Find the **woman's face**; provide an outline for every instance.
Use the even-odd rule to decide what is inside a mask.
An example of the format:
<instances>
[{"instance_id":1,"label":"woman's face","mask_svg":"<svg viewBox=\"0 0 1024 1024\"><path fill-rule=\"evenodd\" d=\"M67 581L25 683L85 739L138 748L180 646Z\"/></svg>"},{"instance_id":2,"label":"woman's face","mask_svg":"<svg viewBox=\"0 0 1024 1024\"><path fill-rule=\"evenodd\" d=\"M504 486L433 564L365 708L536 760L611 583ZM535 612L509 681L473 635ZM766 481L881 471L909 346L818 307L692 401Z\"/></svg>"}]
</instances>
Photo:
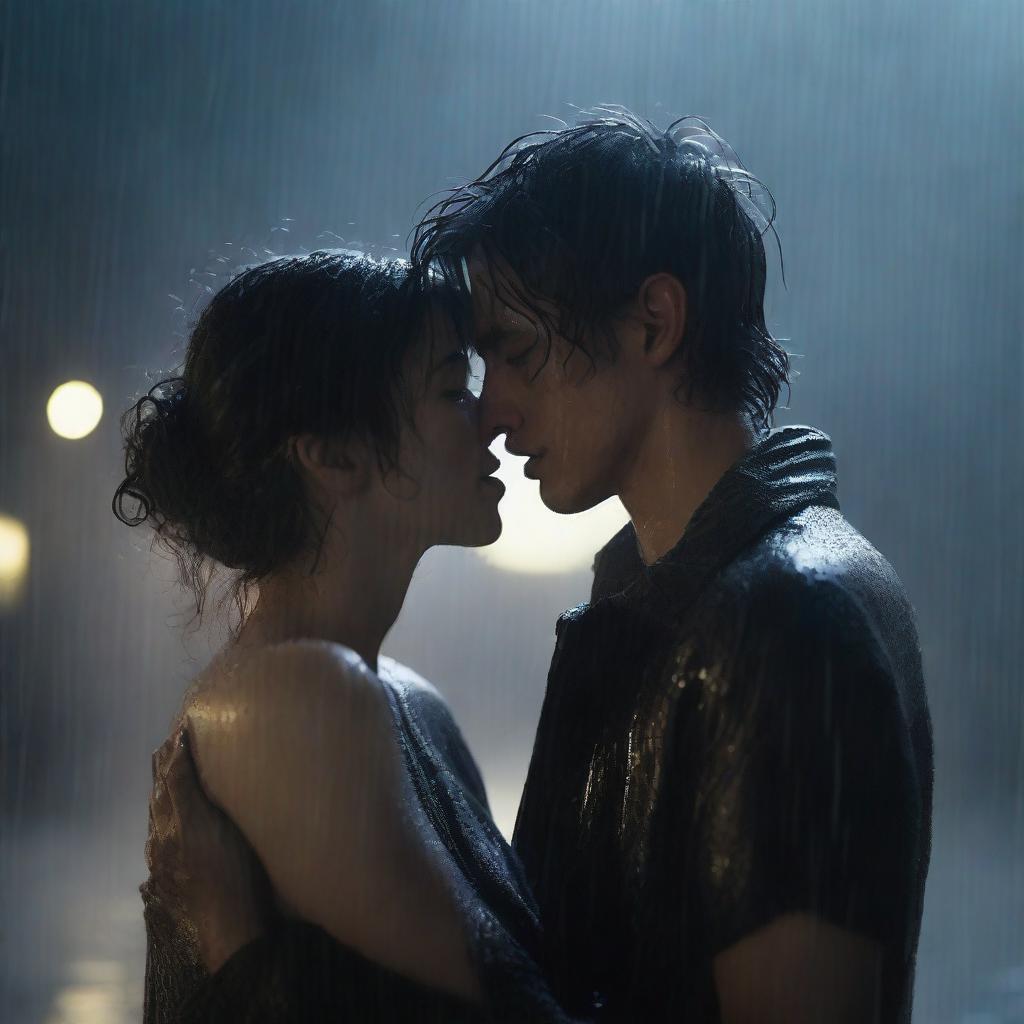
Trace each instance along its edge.
<instances>
[{"instance_id":1,"label":"woman's face","mask_svg":"<svg viewBox=\"0 0 1024 1024\"><path fill-rule=\"evenodd\" d=\"M504 493L504 485L491 475L500 465L479 436L478 397L469 390L470 366L449 319L438 310L429 314L420 339L406 358L406 375L413 391L415 432L407 426L403 427L399 448L399 465L405 476L396 477L392 488L402 499L402 517L421 538L424 548L437 545L481 546L493 543L500 535L502 526L497 504Z\"/></svg>"}]
</instances>

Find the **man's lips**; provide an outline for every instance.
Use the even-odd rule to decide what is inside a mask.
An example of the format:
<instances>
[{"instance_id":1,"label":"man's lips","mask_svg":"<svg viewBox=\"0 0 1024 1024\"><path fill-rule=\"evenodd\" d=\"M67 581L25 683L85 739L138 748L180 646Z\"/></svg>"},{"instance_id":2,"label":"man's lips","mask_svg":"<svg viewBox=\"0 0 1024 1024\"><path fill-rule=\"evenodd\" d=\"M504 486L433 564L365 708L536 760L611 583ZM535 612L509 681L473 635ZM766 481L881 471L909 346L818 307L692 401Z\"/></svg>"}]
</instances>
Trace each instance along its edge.
<instances>
[{"instance_id":1,"label":"man's lips","mask_svg":"<svg viewBox=\"0 0 1024 1024\"><path fill-rule=\"evenodd\" d=\"M525 476L531 479L538 479L536 472L536 463L543 457L543 453L541 453L530 457L522 468L524 476Z\"/></svg>"},{"instance_id":2,"label":"man's lips","mask_svg":"<svg viewBox=\"0 0 1024 1024\"><path fill-rule=\"evenodd\" d=\"M527 461L523 465L522 469L524 476L530 479L537 479L536 472L536 463L546 454L546 449L542 449L537 452L532 452L515 448L509 445L506 440L506 450L511 454L520 457L527 457Z\"/></svg>"},{"instance_id":3,"label":"man's lips","mask_svg":"<svg viewBox=\"0 0 1024 1024\"><path fill-rule=\"evenodd\" d=\"M519 457L541 457L545 452L545 450L535 453L525 450L521 450L513 447L506 442L505 449L510 454Z\"/></svg>"}]
</instances>

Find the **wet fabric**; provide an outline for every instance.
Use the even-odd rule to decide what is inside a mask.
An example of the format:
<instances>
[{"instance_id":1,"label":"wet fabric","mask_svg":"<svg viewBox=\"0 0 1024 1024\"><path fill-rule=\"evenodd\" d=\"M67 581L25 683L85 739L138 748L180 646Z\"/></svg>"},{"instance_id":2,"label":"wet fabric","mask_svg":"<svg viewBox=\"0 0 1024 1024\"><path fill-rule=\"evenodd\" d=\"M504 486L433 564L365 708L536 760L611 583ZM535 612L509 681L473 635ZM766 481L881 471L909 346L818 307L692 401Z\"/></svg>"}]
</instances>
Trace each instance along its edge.
<instances>
[{"instance_id":1,"label":"wet fabric","mask_svg":"<svg viewBox=\"0 0 1024 1024\"><path fill-rule=\"evenodd\" d=\"M786 912L806 912L875 939L883 945L881 1022L909 1022L916 950L931 843L932 738L912 609L892 567L840 514L831 439L810 427L771 430L719 480L673 549L650 567L643 563L631 523L597 554L591 600L561 615L537 737L512 843L526 869L544 924L543 963L566 1010L580 1012L597 1001L605 1021L720 1021L711 965L714 955Z\"/></svg>"},{"instance_id":2,"label":"wet fabric","mask_svg":"<svg viewBox=\"0 0 1024 1024\"><path fill-rule=\"evenodd\" d=\"M417 983L368 960L336 942L322 929L304 922L280 922L264 936L241 949L211 978L200 961L194 926L175 915L150 880L142 886L148 940L144 1024L170 1021L261 1024L316 1021L429 1022L535 1021L562 1024L565 1020L534 964L540 948L538 915L518 861L492 821L481 776L449 711L435 689L410 670L382 657L378 674L384 682L405 764L429 823L459 866L464 884L459 897L467 921L470 952L484 987L485 1005L482 1009Z\"/></svg>"}]
</instances>

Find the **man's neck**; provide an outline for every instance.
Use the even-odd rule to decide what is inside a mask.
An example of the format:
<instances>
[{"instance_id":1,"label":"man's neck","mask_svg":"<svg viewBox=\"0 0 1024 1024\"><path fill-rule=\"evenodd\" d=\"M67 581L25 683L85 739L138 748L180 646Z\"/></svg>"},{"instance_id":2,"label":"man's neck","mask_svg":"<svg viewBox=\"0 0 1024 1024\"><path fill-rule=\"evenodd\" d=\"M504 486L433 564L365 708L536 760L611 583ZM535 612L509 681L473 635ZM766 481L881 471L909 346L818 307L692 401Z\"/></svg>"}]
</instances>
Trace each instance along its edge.
<instances>
[{"instance_id":1,"label":"man's neck","mask_svg":"<svg viewBox=\"0 0 1024 1024\"><path fill-rule=\"evenodd\" d=\"M673 400L657 416L640 446L619 496L632 521L644 562L650 566L677 544L694 514L723 474L752 447L756 440L755 433L743 416L712 414L686 407Z\"/></svg>"}]
</instances>

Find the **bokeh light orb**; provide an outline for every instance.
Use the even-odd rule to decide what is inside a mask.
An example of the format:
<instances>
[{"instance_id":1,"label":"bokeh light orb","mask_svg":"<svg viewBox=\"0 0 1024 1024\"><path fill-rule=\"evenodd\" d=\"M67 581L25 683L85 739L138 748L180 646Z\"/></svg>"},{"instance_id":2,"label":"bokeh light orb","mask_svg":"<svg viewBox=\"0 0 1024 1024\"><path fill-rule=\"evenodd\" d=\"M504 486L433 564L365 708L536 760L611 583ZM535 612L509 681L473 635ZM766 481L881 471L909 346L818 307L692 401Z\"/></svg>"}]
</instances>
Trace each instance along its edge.
<instances>
[{"instance_id":1,"label":"bokeh light orb","mask_svg":"<svg viewBox=\"0 0 1024 1024\"><path fill-rule=\"evenodd\" d=\"M72 380L62 384L55 389L48 400L46 411L50 426L57 435L67 439L79 439L86 436L93 431L101 419L103 411L102 397L95 387L87 382L78 380Z\"/></svg>"},{"instance_id":2,"label":"bokeh light orb","mask_svg":"<svg viewBox=\"0 0 1024 1024\"><path fill-rule=\"evenodd\" d=\"M0 514L0 605L11 605L17 600L27 573L29 558L29 534L24 524L15 518Z\"/></svg>"},{"instance_id":3,"label":"bokeh light orb","mask_svg":"<svg viewBox=\"0 0 1024 1024\"><path fill-rule=\"evenodd\" d=\"M585 512L572 515L563 515L552 512L543 505L539 493L539 481L526 478L521 472L527 458L510 455L499 438L490 449L501 461L501 468L494 473L507 487L499 505L503 526L502 535L494 544L475 550L487 563L507 571L531 574L557 574L590 567L595 553L628 521L628 515L618 499L612 498Z\"/></svg>"}]
</instances>

